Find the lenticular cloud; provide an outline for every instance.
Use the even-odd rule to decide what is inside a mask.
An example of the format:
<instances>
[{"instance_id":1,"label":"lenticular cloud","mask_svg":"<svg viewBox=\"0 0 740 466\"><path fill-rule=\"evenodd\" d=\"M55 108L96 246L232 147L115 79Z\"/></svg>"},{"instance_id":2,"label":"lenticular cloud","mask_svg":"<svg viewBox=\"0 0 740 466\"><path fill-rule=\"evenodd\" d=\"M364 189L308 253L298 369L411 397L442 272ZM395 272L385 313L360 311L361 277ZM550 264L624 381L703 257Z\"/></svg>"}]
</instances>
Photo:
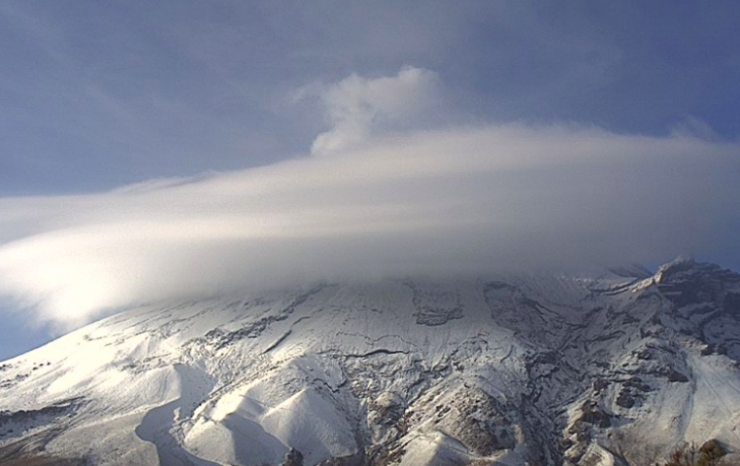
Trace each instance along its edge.
<instances>
[{"instance_id":1,"label":"lenticular cloud","mask_svg":"<svg viewBox=\"0 0 740 466\"><path fill-rule=\"evenodd\" d=\"M323 141L354 141L270 166L191 179L159 180L93 195L0 199L0 293L40 319L67 328L83 324L106 312L139 303L300 284L318 280L368 279L387 276L483 274L502 269L565 268L657 260L685 250L704 252L729 239L735 221L736 199L740 199L738 145L706 141L683 134L660 137L619 135L595 128L564 126L489 125L383 131L383 114L372 119L363 114L359 134L357 121L340 118ZM424 85L426 96L434 79L422 73L401 78ZM364 106L362 82L356 82L350 94ZM352 138L341 135L349 127Z\"/></svg>"}]
</instances>

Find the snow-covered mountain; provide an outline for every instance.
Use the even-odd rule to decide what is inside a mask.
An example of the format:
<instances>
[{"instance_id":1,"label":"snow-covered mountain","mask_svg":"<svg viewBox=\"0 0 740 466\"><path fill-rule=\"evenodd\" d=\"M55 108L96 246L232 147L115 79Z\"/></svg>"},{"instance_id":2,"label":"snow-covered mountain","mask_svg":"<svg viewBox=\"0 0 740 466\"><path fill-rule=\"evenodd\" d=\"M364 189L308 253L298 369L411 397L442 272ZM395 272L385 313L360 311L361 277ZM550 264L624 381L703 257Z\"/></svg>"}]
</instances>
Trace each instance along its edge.
<instances>
[{"instance_id":1,"label":"snow-covered mountain","mask_svg":"<svg viewBox=\"0 0 740 466\"><path fill-rule=\"evenodd\" d=\"M728 450L740 450L740 276L717 266L682 259L663 266L654 276L639 267L615 270L600 277L521 275L451 281L405 279L359 284L327 284L310 289L139 308L97 322L20 357L0 364L0 464L181 465L463 465L647 464L683 441L719 440Z\"/></svg>"}]
</instances>

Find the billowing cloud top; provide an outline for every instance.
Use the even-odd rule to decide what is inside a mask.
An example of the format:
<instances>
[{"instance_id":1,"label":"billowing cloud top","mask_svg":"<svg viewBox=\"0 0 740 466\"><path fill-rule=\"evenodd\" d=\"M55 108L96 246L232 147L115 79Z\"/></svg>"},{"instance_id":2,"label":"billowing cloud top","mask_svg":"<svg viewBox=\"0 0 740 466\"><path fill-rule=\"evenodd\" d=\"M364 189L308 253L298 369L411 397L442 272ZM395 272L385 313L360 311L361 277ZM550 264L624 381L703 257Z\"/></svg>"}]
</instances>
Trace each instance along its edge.
<instances>
[{"instance_id":1,"label":"billowing cloud top","mask_svg":"<svg viewBox=\"0 0 740 466\"><path fill-rule=\"evenodd\" d=\"M35 312L41 320L76 327L105 312L137 303L307 281L421 274L479 274L503 268L559 268L656 260L685 250L703 251L724 240L736 225L739 165L738 144L707 141L681 131L665 137L622 135L595 128L555 125L534 127L522 124L431 127L412 123L426 119L431 109L439 109L439 79L431 72L407 67L394 77L368 79L355 76L323 90L322 97L333 127L314 142L313 154L264 167L181 180L158 180L105 193L79 196L8 198L0 200L0 294Z\"/></svg>"},{"instance_id":2,"label":"billowing cloud top","mask_svg":"<svg viewBox=\"0 0 740 466\"><path fill-rule=\"evenodd\" d=\"M411 67L404 67L396 76L371 79L353 75L334 85L307 89L318 93L332 125L332 129L318 136L312 146L312 153L318 155L340 151L361 143L371 137L378 131L405 131L440 120L439 115L443 114L444 92L437 75L433 71Z\"/></svg>"}]
</instances>

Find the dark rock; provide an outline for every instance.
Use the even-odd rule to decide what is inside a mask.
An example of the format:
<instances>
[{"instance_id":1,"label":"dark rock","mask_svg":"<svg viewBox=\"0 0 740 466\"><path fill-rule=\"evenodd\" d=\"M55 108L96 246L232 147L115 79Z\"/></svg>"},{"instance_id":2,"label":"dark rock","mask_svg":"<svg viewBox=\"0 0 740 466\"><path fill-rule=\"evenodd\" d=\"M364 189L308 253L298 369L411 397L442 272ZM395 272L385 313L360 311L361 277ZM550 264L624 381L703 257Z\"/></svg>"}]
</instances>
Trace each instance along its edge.
<instances>
[{"instance_id":1,"label":"dark rock","mask_svg":"<svg viewBox=\"0 0 740 466\"><path fill-rule=\"evenodd\" d=\"M644 382L639 377L635 377L624 382L624 386L636 389L642 392L649 392L653 390L651 386Z\"/></svg>"},{"instance_id":2,"label":"dark rock","mask_svg":"<svg viewBox=\"0 0 740 466\"><path fill-rule=\"evenodd\" d=\"M608 387L609 385L609 381L604 379L598 379L593 382L593 389L598 392L599 392Z\"/></svg>"},{"instance_id":3,"label":"dark rock","mask_svg":"<svg viewBox=\"0 0 740 466\"><path fill-rule=\"evenodd\" d=\"M706 442L701 446L699 450L707 459L707 463L709 463L713 460L716 460L724 456L728 453L726 448L716 439L713 439Z\"/></svg>"},{"instance_id":4,"label":"dark rock","mask_svg":"<svg viewBox=\"0 0 740 466\"><path fill-rule=\"evenodd\" d=\"M295 449L291 449L286 456L285 460L282 464L282 466L304 466L303 460L303 456L301 452Z\"/></svg>"},{"instance_id":5,"label":"dark rock","mask_svg":"<svg viewBox=\"0 0 740 466\"><path fill-rule=\"evenodd\" d=\"M689 379L683 374L679 372L674 369L671 369L668 374L667 376L669 381L672 382L680 382L682 383L689 382Z\"/></svg>"},{"instance_id":6,"label":"dark rock","mask_svg":"<svg viewBox=\"0 0 740 466\"><path fill-rule=\"evenodd\" d=\"M611 423L610 416L599 407L597 403L593 401L589 401L584 403L581 407L582 414L576 422L580 422L590 424L602 428L610 427Z\"/></svg>"},{"instance_id":7,"label":"dark rock","mask_svg":"<svg viewBox=\"0 0 740 466\"><path fill-rule=\"evenodd\" d=\"M616 404L622 407L627 409L632 408L635 404L635 400L630 392L622 390L619 394L616 400Z\"/></svg>"},{"instance_id":8,"label":"dark rock","mask_svg":"<svg viewBox=\"0 0 740 466\"><path fill-rule=\"evenodd\" d=\"M650 349L646 348L642 349L634 352L634 353L638 359L643 360L649 360L653 359Z\"/></svg>"}]
</instances>

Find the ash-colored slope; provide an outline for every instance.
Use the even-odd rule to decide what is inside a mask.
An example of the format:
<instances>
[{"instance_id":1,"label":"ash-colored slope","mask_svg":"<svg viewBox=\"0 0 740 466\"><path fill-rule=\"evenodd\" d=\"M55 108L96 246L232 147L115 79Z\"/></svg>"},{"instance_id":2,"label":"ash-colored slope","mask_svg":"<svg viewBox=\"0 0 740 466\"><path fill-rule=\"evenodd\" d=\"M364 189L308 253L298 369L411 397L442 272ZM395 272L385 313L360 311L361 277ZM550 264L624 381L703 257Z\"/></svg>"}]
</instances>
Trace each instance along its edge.
<instances>
[{"instance_id":1,"label":"ash-colored slope","mask_svg":"<svg viewBox=\"0 0 740 466\"><path fill-rule=\"evenodd\" d=\"M0 460L36 457L99 465L179 465L344 464L348 465L549 464L642 464L663 455L681 441L717 438L730 449L740 449L740 370L740 277L715 266L684 260L668 264L651 278L635 267L598 278L523 276L454 281L392 280L369 284L329 284L307 289L135 309L91 325L0 366Z\"/></svg>"}]
</instances>

